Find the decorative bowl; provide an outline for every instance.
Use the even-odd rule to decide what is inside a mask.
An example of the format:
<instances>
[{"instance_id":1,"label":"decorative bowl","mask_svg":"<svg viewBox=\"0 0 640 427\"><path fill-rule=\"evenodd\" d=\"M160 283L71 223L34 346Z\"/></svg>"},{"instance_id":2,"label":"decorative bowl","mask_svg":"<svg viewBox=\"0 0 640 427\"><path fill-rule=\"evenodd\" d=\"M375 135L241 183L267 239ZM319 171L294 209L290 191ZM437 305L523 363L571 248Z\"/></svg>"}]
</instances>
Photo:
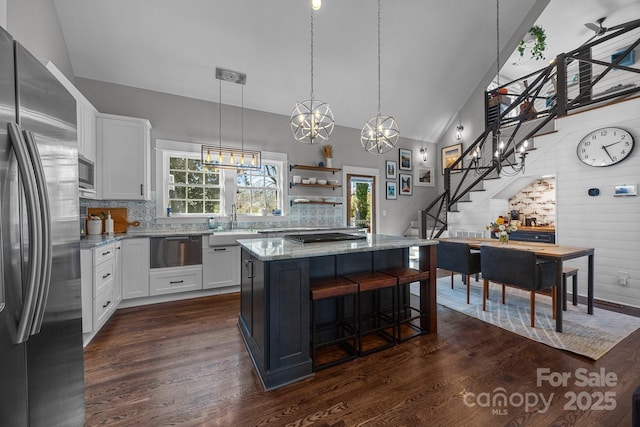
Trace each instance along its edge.
<instances>
[{"instance_id":1,"label":"decorative bowl","mask_svg":"<svg viewBox=\"0 0 640 427\"><path fill-rule=\"evenodd\" d=\"M302 184L310 184L310 180L308 179L302 179Z\"/></svg>"},{"instance_id":2,"label":"decorative bowl","mask_svg":"<svg viewBox=\"0 0 640 427\"><path fill-rule=\"evenodd\" d=\"M321 185L325 185L327 184L327 180L323 179L319 179L318 178L317 183Z\"/></svg>"},{"instance_id":3,"label":"decorative bowl","mask_svg":"<svg viewBox=\"0 0 640 427\"><path fill-rule=\"evenodd\" d=\"M316 184L316 180L317 181L315 177L310 177L309 179L308 177L309 184Z\"/></svg>"}]
</instances>

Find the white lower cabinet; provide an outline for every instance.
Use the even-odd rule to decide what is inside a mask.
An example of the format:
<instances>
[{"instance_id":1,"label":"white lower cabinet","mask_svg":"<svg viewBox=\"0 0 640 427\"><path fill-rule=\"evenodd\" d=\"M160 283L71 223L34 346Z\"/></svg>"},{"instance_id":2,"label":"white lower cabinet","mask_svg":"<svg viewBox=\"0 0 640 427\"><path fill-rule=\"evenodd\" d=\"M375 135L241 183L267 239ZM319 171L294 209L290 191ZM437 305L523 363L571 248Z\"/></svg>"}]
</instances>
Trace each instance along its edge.
<instances>
[{"instance_id":1,"label":"white lower cabinet","mask_svg":"<svg viewBox=\"0 0 640 427\"><path fill-rule=\"evenodd\" d=\"M150 295L149 280L150 252L150 242L149 238L132 238L122 240L122 299L129 299L133 298L146 297Z\"/></svg>"},{"instance_id":2,"label":"white lower cabinet","mask_svg":"<svg viewBox=\"0 0 640 427\"><path fill-rule=\"evenodd\" d=\"M202 289L202 265L193 266L176 267L152 269L150 272L150 295L152 296L191 291Z\"/></svg>"},{"instance_id":3,"label":"white lower cabinet","mask_svg":"<svg viewBox=\"0 0 640 427\"><path fill-rule=\"evenodd\" d=\"M239 246L231 246L209 247L203 247L203 289L209 289L239 285L240 281L240 269L241 265L240 258L240 250Z\"/></svg>"},{"instance_id":4,"label":"white lower cabinet","mask_svg":"<svg viewBox=\"0 0 640 427\"><path fill-rule=\"evenodd\" d=\"M116 272L118 268L116 255L115 242L91 249L82 249L81 254L81 278L82 300L82 316L83 332L88 333L98 331L109 317L114 313L117 306L116 295Z\"/></svg>"}]
</instances>

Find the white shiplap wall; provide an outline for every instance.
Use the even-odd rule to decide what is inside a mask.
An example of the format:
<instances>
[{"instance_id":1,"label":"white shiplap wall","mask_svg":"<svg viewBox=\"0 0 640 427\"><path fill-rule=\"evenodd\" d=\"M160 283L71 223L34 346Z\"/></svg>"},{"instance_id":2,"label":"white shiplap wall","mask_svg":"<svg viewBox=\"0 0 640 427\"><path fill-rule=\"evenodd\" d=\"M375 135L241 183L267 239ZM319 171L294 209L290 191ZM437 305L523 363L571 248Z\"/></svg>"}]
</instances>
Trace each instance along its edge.
<instances>
[{"instance_id":1,"label":"white shiplap wall","mask_svg":"<svg viewBox=\"0 0 640 427\"><path fill-rule=\"evenodd\" d=\"M636 148L629 158L615 166L603 168L590 167L581 163L576 157L576 147L581 138L589 132L603 127L616 126L627 129L635 137L636 145L640 145L640 98L597 109L556 120L556 132L536 138L535 145L538 149L528 158L526 174L533 178L548 175L555 175L556 181L557 242L562 245L595 248L595 298L640 308L640 197L613 197L614 186L621 184L635 184L640 188L640 148ZM486 218L486 212L496 208L496 202L504 203L503 213L507 210L506 200L482 200L457 224L458 228L477 228L477 217ZM579 268L579 294L586 295L587 258L581 258L566 262ZM629 273L630 279L627 286L618 285L618 272ZM589 188L600 188L600 195L594 198L586 193ZM502 178L498 181L508 185L509 179Z\"/></svg>"}]
</instances>

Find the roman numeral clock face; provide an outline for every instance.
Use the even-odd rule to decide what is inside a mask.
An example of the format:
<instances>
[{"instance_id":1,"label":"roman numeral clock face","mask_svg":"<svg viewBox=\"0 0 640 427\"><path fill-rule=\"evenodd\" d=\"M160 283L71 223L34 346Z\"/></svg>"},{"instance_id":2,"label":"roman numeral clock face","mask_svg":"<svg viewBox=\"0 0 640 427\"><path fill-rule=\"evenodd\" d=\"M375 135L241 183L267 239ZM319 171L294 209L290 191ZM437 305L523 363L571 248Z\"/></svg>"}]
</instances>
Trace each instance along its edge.
<instances>
[{"instance_id":1,"label":"roman numeral clock face","mask_svg":"<svg viewBox=\"0 0 640 427\"><path fill-rule=\"evenodd\" d=\"M588 134L578 143L577 150L577 155L578 159L587 165L597 167L603 167L615 165L629 156L634 148L634 140L632 135L627 131L623 129L612 127L594 130Z\"/></svg>"}]
</instances>

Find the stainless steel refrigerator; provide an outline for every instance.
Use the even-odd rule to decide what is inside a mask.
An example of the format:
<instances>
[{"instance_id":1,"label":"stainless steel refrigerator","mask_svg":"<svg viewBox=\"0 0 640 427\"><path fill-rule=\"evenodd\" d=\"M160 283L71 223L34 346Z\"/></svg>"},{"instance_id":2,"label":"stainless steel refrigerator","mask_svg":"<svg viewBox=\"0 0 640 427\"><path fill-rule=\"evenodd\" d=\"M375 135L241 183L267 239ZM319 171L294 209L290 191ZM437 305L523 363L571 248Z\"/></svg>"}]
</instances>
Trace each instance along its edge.
<instances>
[{"instance_id":1,"label":"stainless steel refrigerator","mask_svg":"<svg viewBox=\"0 0 640 427\"><path fill-rule=\"evenodd\" d=\"M84 377L82 343L78 212L79 212L75 100L41 63L0 27L0 329L0 426L81 426L84 422Z\"/></svg>"}]
</instances>

